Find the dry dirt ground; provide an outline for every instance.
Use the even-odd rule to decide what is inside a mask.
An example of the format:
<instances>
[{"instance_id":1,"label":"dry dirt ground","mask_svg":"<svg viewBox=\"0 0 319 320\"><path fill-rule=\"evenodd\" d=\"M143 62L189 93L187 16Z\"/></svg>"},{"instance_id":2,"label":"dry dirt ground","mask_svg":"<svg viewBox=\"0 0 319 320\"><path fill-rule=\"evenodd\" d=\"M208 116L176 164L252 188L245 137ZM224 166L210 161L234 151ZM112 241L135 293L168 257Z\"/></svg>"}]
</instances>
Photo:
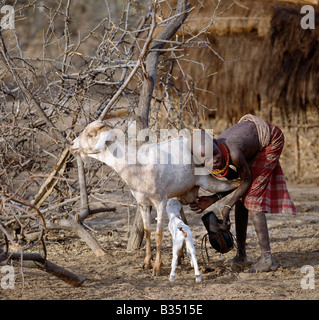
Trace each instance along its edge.
<instances>
[{"instance_id":1,"label":"dry dirt ground","mask_svg":"<svg viewBox=\"0 0 319 320\"><path fill-rule=\"evenodd\" d=\"M73 287L51 275L36 269L24 269L22 278L19 267L15 267L15 280L14 289L0 289L0 299L7 300L23 299L28 300L48 299L53 300L81 299L152 300L181 300L190 299L211 300L228 299L260 300L319 299L319 208L319 187L314 185L288 185L291 195L299 211L297 216L281 214L268 216L268 220L273 254L279 266L278 271L258 274L248 273L248 267L235 271L227 265L235 253L235 249L224 255L214 253L213 249L209 249L210 263L205 267L201 252L201 241L205 231L199 216L186 209L186 214L192 229L203 281L195 284L193 271L186 256L182 265L177 268L176 280L173 284L168 281L170 270L171 248L171 237L165 229L163 251L163 271L161 276L152 278L151 271L142 270L144 254L143 248L133 252L127 252L126 248L128 228L128 214L126 208L117 208L117 212L99 214L95 219L88 222L89 226L95 230L95 236L105 250L105 255L99 258L81 241L72 234L66 233L63 239L52 232L47 235L48 259L53 262L77 274L84 276L86 280L81 287ZM249 259L252 263L257 260L259 250L254 229L250 221L248 229L247 246ZM301 279L309 274L301 272L304 265L311 265L314 269L315 289L302 289ZM131 222L134 216L134 210L131 210Z\"/></svg>"}]
</instances>

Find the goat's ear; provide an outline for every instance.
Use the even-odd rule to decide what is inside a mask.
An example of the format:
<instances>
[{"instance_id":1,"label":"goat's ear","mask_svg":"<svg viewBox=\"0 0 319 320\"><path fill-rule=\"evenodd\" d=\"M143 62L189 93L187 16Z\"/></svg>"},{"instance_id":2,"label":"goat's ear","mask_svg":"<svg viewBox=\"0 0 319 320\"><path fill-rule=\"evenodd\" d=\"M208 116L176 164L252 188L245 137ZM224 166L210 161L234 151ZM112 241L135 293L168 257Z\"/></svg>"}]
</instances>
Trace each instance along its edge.
<instances>
[{"instance_id":1,"label":"goat's ear","mask_svg":"<svg viewBox=\"0 0 319 320\"><path fill-rule=\"evenodd\" d=\"M96 125L94 128L90 128L90 130L85 134L90 138L92 138L97 136L100 131L104 128L105 128L104 124L97 127Z\"/></svg>"},{"instance_id":2,"label":"goat's ear","mask_svg":"<svg viewBox=\"0 0 319 320\"><path fill-rule=\"evenodd\" d=\"M115 139L110 131L102 131L100 135L99 139L97 143L93 149L92 151L94 152L98 152L103 150L107 141L112 141Z\"/></svg>"}]
</instances>

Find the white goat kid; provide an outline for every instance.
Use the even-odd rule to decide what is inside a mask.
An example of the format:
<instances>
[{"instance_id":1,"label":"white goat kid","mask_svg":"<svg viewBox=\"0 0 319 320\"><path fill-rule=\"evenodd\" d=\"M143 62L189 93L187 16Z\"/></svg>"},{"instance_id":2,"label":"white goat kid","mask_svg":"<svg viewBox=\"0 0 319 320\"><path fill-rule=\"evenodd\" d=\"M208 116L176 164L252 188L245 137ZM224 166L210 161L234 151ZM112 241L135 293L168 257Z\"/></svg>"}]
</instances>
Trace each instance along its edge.
<instances>
[{"instance_id":1,"label":"white goat kid","mask_svg":"<svg viewBox=\"0 0 319 320\"><path fill-rule=\"evenodd\" d=\"M88 125L79 136L73 142L71 149L74 152L79 152L82 157L91 157L99 160L112 167L127 184L140 207L144 225L146 245L146 254L144 262L144 268L151 268L151 262L152 256L151 252L150 231L151 209L153 205L156 209L157 213L156 244L156 257L153 269L153 275L159 275L161 268L161 248L167 200L178 196L184 205L196 201L198 193L200 187L213 193L231 190L238 186L238 182L221 181L211 175L194 175L195 164L191 156L188 158L192 160L187 164L180 164L180 159L186 150L190 153L186 138L172 139L161 143L147 144L140 148L137 155L136 146L131 146L128 142L123 149L123 140L119 144L116 129L108 129L102 121L96 120ZM132 156L137 156L137 160L134 164L126 159Z\"/></svg>"},{"instance_id":2,"label":"white goat kid","mask_svg":"<svg viewBox=\"0 0 319 320\"><path fill-rule=\"evenodd\" d=\"M191 232L190 227L183 222L181 216L182 205L181 202L175 199L170 199L167 203L166 211L169 219L168 228L172 236L173 244L173 254L171 266L171 271L169 281L173 282L175 279L175 272L178 262L178 252L182 248L185 241L187 254L190 260L192 267L194 267L195 274L195 278L196 282L201 282L201 277L196 257L195 249Z\"/></svg>"}]
</instances>

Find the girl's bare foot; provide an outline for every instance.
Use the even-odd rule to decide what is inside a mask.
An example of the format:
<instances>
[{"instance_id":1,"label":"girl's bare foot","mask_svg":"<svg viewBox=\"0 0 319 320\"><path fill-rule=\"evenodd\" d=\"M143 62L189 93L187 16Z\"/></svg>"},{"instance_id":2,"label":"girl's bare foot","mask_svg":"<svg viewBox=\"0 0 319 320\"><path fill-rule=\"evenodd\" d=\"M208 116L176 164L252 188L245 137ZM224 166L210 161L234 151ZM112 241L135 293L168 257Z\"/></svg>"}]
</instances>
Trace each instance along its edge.
<instances>
[{"instance_id":1,"label":"girl's bare foot","mask_svg":"<svg viewBox=\"0 0 319 320\"><path fill-rule=\"evenodd\" d=\"M260 272L264 272L273 271L277 270L278 266L275 261L270 252L265 254L262 254L261 257L257 263L253 265L249 271L249 272L253 273Z\"/></svg>"}]
</instances>

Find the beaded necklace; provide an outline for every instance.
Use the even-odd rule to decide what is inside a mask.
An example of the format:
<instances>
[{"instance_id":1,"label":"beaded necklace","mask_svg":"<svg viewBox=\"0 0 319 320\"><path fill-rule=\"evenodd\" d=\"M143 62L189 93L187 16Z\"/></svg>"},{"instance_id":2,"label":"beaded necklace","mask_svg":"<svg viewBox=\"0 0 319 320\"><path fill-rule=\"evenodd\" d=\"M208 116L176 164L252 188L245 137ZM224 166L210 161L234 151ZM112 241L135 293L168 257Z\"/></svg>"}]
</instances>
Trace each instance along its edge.
<instances>
[{"instance_id":1,"label":"beaded necklace","mask_svg":"<svg viewBox=\"0 0 319 320\"><path fill-rule=\"evenodd\" d=\"M216 176L219 177L225 177L227 174L229 170L229 160L230 156L229 155L229 151L227 147L223 144L219 143L217 143L218 147L220 150L222 154L222 169L218 169L214 170L211 171L211 174Z\"/></svg>"}]
</instances>

